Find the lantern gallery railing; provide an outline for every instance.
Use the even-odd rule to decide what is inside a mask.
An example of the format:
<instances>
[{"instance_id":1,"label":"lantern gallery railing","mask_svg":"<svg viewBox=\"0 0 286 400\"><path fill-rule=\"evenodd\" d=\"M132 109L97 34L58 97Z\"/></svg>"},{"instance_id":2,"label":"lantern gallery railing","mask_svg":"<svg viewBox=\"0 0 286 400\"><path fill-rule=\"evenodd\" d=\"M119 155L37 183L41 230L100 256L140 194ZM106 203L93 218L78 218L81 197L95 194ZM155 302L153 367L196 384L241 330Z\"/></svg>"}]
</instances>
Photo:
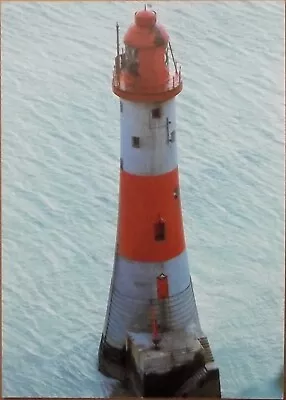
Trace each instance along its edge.
<instances>
[{"instance_id":1,"label":"lantern gallery railing","mask_svg":"<svg viewBox=\"0 0 286 400\"><path fill-rule=\"evenodd\" d=\"M150 93L154 92L155 93L168 91L168 90L172 91L177 88L181 86L182 82L181 71L181 67L178 72L174 72L170 77L166 84L162 85L157 85L153 87L152 86L144 85L144 88L140 88L141 92L143 89L145 93L146 90L146 93ZM113 75L113 86L118 89L129 92L134 92L134 93L138 91L138 87L135 82L133 85L126 85L126 84L123 78L117 73L117 69L115 65Z\"/></svg>"},{"instance_id":2,"label":"lantern gallery railing","mask_svg":"<svg viewBox=\"0 0 286 400\"><path fill-rule=\"evenodd\" d=\"M176 68L174 72L170 76L168 81L164 84L160 86L156 85L156 87L148 86L145 82L144 89L140 88L141 92L143 90L147 93L157 92L172 91L177 88L181 86L182 82L181 67L176 64ZM113 74L113 85L114 87L123 91L134 92L134 93L139 89L135 82L134 85L126 85L124 80L121 76L121 72L124 68L124 63L121 62L124 58L124 53L116 57L115 58L115 64Z\"/></svg>"}]
</instances>

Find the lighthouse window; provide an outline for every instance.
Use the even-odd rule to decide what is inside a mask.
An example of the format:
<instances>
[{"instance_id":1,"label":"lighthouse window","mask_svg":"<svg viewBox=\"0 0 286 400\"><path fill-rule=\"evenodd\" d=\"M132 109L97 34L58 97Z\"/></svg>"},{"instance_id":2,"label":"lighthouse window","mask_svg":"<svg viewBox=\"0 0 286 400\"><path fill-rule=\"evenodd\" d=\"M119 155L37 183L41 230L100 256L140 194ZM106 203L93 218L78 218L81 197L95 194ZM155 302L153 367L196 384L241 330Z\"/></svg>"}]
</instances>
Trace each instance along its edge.
<instances>
[{"instance_id":1,"label":"lighthouse window","mask_svg":"<svg viewBox=\"0 0 286 400\"><path fill-rule=\"evenodd\" d=\"M160 108L156 108L152 110L152 117L153 119L157 119L161 118L161 110Z\"/></svg>"},{"instance_id":2,"label":"lighthouse window","mask_svg":"<svg viewBox=\"0 0 286 400\"><path fill-rule=\"evenodd\" d=\"M134 75L138 75L138 65L139 67L138 60L138 50L129 46L126 46L125 53L126 69L127 67L128 72Z\"/></svg>"},{"instance_id":3,"label":"lighthouse window","mask_svg":"<svg viewBox=\"0 0 286 400\"><path fill-rule=\"evenodd\" d=\"M132 139L132 147L137 148L141 147L140 146L140 138L138 137L133 136Z\"/></svg>"},{"instance_id":4,"label":"lighthouse window","mask_svg":"<svg viewBox=\"0 0 286 400\"><path fill-rule=\"evenodd\" d=\"M135 48L128 46L126 46L125 53L126 57L126 61L129 63L136 62L137 60L138 54L138 50Z\"/></svg>"},{"instance_id":5,"label":"lighthouse window","mask_svg":"<svg viewBox=\"0 0 286 400\"><path fill-rule=\"evenodd\" d=\"M124 159L120 158L120 168L122 171L123 167L123 160Z\"/></svg>"},{"instance_id":6,"label":"lighthouse window","mask_svg":"<svg viewBox=\"0 0 286 400\"><path fill-rule=\"evenodd\" d=\"M155 224L154 228L155 240L158 241L164 241L165 239L165 222L161 221L160 221L156 223Z\"/></svg>"},{"instance_id":7,"label":"lighthouse window","mask_svg":"<svg viewBox=\"0 0 286 400\"><path fill-rule=\"evenodd\" d=\"M121 100L120 103L120 112L123 112L123 104Z\"/></svg>"}]
</instances>

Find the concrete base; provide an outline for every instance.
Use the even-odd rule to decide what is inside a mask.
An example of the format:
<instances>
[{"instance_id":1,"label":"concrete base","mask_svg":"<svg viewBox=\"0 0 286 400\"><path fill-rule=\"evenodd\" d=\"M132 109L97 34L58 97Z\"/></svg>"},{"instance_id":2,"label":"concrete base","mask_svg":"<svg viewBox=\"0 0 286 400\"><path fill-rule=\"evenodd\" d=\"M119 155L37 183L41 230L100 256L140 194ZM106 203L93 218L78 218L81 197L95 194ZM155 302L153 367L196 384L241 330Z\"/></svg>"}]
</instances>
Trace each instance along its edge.
<instances>
[{"instance_id":1,"label":"concrete base","mask_svg":"<svg viewBox=\"0 0 286 400\"><path fill-rule=\"evenodd\" d=\"M108 377L119 380L119 381L124 382L126 378L126 352L125 348L119 350L109 345L105 340L104 336L102 336L99 349L98 356L98 370L103 374Z\"/></svg>"},{"instance_id":2,"label":"concrete base","mask_svg":"<svg viewBox=\"0 0 286 400\"><path fill-rule=\"evenodd\" d=\"M99 371L105 375L121 381L125 387L128 387L137 397L212 397L221 398L220 378L218 369L213 362L209 362L208 354L198 353L192 362L179 367L174 368L166 374L158 374L154 373L150 374L139 375L132 357L124 349L120 350L114 348L108 345L102 336L99 352L98 361Z\"/></svg>"},{"instance_id":3,"label":"concrete base","mask_svg":"<svg viewBox=\"0 0 286 400\"><path fill-rule=\"evenodd\" d=\"M127 366L129 373L129 377L128 384L131 390L139 397L212 397L221 398L220 382L219 377L219 372L217 368L208 371L205 366L204 357L200 354L195 356L194 361L183 366L172 369L171 371L165 374L146 374L142 377L140 377L136 370L133 362Z\"/></svg>"}]
</instances>

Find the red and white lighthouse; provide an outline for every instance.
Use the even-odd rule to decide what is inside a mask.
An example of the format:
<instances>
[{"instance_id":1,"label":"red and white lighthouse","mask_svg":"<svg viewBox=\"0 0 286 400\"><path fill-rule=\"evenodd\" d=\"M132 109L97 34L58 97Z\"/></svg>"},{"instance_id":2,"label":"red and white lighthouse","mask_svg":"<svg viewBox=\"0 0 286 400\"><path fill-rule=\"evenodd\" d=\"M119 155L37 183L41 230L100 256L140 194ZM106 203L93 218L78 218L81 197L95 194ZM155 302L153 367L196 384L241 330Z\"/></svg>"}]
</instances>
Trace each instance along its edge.
<instances>
[{"instance_id":1,"label":"red and white lighthouse","mask_svg":"<svg viewBox=\"0 0 286 400\"><path fill-rule=\"evenodd\" d=\"M175 98L182 90L181 69L175 61L168 34L162 25L158 24L156 12L144 9L135 13L135 20L124 36L124 48L120 53L119 28L117 24L117 50L112 85L113 91L120 99L121 152L120 157L120 187L118 225L114 265L104 329L99 350L99 370L104 374L125 382L140 396L211 396L220 397L219 371L215 365L207 338L202 334L189 269L182 216L177 155L177 139L175 105Z\"/></svg>"}]
</instances>

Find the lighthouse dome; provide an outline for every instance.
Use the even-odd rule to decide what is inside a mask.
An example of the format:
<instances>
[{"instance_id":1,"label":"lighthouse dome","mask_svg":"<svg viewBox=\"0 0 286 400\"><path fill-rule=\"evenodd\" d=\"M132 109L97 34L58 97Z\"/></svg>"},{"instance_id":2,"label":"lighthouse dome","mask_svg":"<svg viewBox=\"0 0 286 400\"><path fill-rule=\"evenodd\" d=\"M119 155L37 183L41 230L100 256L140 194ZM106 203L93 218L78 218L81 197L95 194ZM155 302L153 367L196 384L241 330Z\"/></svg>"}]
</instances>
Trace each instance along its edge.
<instances>
[{"instance_id":1,"label":"lighthouse dome","mask_svg":"<svg viewBox=\"0 0 286 400\"><path fill-rule=\"evenodd\" d=\"M130 26L126 33L124 37L124 44L138 49L142 48L167 47L169 39L169 35L168 34L163 26L157 23L157 17L155 11L145 10L141 10L135 13L135 19L134 23Z\"/></svg>"}]
</instances>

